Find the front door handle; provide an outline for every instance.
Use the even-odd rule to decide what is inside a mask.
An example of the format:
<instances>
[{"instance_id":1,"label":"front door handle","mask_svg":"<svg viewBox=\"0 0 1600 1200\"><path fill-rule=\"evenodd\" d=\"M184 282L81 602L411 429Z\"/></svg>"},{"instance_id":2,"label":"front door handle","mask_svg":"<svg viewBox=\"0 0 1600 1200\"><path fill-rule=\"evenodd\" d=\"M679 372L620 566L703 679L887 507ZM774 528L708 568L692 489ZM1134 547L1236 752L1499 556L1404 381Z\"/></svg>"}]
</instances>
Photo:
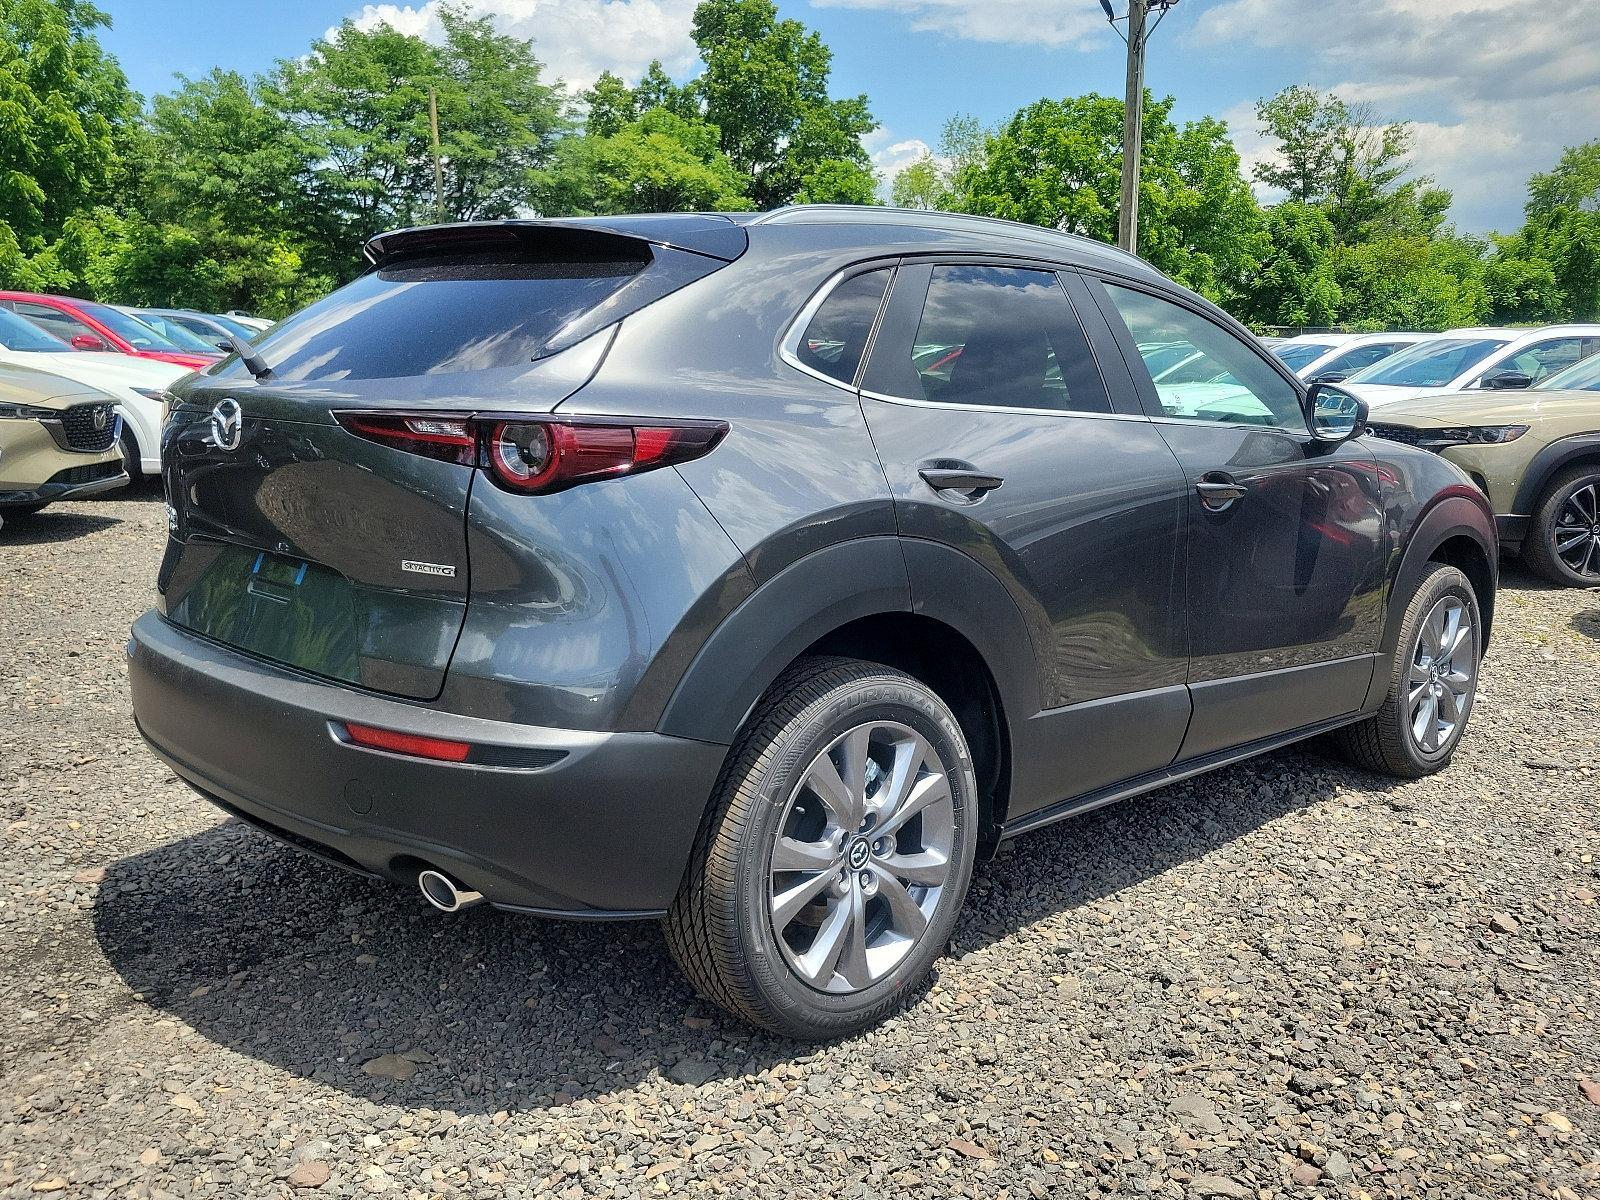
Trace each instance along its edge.
<instances>
[{"instance_id":1,"label":"front door handle","mask_svg":"<svg viewBox=\"0 0 1600 1200\"><path fill-rule=\"evenodd\" d=\"M1194 483L1203 507L1212 512L1225 511L1247 495L1248 488L1226 473L1218 471L1209 473Z\"/></svg>"},{"instance_id":2,"label":"front door handle","mask_svg":"<svg viewBox=\"0 0 1600 1200\"><path fill-rule=\"evenodd\" d=\"M951 468L923 467L918 469L920 477L935 491L981 492L996 489L1002 485L1003 477L970 468Z\"/></svg>"}]
</instances>

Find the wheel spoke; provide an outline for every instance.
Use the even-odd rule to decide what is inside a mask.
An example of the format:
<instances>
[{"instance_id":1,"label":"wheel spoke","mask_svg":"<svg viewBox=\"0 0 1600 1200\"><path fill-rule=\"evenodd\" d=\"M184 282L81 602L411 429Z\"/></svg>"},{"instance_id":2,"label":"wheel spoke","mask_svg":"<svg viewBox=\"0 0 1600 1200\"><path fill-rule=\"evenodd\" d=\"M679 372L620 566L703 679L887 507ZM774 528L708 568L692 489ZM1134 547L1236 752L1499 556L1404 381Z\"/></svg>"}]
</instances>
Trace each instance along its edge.
<instances>
[{"instance_id":1,"label":"wheel spoke","mask_svg":"<svg viewBox=\"0 0 1600 1200\"><path fill-rule=\"evenodd\" d=\"M849 821L841 819L840 823L848 832L857 829L862 822L865 811L866 774L871 733L870 727L863 726L853 730L842 739L839 747L841 759L840 774L849 791Z\"/></svg>"},{"instance_id":2,"label":"wheel spoke","mask_svg":"<svg viewBox=\"0 0 1600 1200\"><path fill-rule=\"evenodd\" d=\"M805 785L821 800L835 824L848 831L856 830L860 822L860 809L856 794L841 775L831 753L825 753L817 757L805 776Z\"/></svg>"},{"instance_id":3,"label":"wheel spoke","mask_svg":"<svg viewBox=\"0 0 1600 1200\"><path fill-rule=\"evenodd\" d=\"M950 800L951 796L948 778L941 772L924 776L917 780L907 797L879 828L873 832L881 836L890 836L896 833L914 817L933 804Z\"/></svg>"},{"instance_id":4,"label":"wheel spoke","mask_svg":"<svg viewBox=\"0 0 1600 1200\"><path fill-rule=\"evenodd\" d=\"M869 811L875 817L874 828L880 829L885 821L894 815L907 798L917 781L925 759L925 744L919 735L895 743L893 760L888 776L879 789L879 798Z\"/></svg>"},{"instance_id":5,"label":"wheel spoke","mask_svg":"<svg viewBox=\"0 0 1600 1200\"><path fill-rule=\"evenodd\" d=\"M872 981L870 965L867 958L866 937L865 898L858 884L852 883L848 898L840 905L849 909L848 926L843 937L843 950L838 962L838 970L850 986L857 989L867 987Z\"/></svg>"},{"instance_id":6,"label":"wheel spoke","mask_svg":"<svg viewBox=\"0 0 1600 1200\"><path fill-rule=\"evenodd\" d=\"M1446 732L1453 728L1460 717L1460 710L1459 699L1455 691L1448 687L1442 687L1437 697L1437 702L1441 721L1447 728Z\"/></svg>"},{"instance_id":7,"label":"wheel spoke","mask_svg":"<svg viewBox=\"0 0 1600 1200\"><path fill-rule=\"evenodd\" d=\"M818 842L808 842L784 836L775 843L770 869L775 872L800 872L823 871L836 869L838 856L832 844Z\"/></svg>"},{"instance_id":8,"label":"wheel spoke","mask_svg":"<svg viewBox=\"0 0 1600 1200\"><path fill-rule=\"evenodd\" d=\"M1438 705L1436 698L1430 693L1423 701L1413 723L1413 734L1419 746L1426 751L1431 751L1437 748L1437 731Z\"/></svg>"},{"instance_id":9,"label":"wheel spoke","mask_svg":"<svg viewBox=\"0 0 1600 1200\"><path fill-rule=\"evenodd\" d=\"M1409 671L1409 682L1414 685L1419 684L1428 684L1432 679L1427 665L1414 661Z\"/></svg>"},{"instance_id":10,"label":"wheel spoke","mask_svg":"<svg viewBox=\"0 0 1600 1200\"><path fill-rule=\"evenodd\" d=\"M935 886L943 883L948 874L949 857L934 851L924 850L910 854L891 854L881 860L882 868L904 882L927 886Z\"/></svg>"},{"instance_id":11,"label":"wheel spoke","mask_svg":"<svg viewBox=\"0 0 1600 1200\"><path fill-rule=\"evenodd\" d=\"M834 905L805 953L796 957L801 974L815 986L823 986L832 978L854 923L851 905L845 901Z\"/></svg>"},{"instance_id":12,"label":"wheel spoke","mask_svg":"<svg viewBox=\"0 0 1600 1200\"><path fill-rule=\"evenodd\" d=\"M902 884L893 874L881 867L875 867L874 872L878 881L879 893L887 902L896 931L909 938L919 937L927 925L927 917Z\"/></svg>"},{"instance_id":13,"label":"wheel spoke","mask_svg":"<svg viewBox=\"0 0 1600 1200\"><path fill-rule=\"evenodd\" d=\"M1558 526L1555 531L1555 546L1558 553L1564 554L1590 540L1591 536L1587 530L1576 526Z\"/></svg>"},{"instance_id":14,"label":"wheel spoke","mask_svg":"<svg viewBox=\"0 0 1600 1200\"><path fill-rule=\"evenodd\" d=\"M781 933L807 905L837 878L830 872L820 872L782 892L774 894L772 902L772 916L775 929Z\"/></svg>"}]
</instances>

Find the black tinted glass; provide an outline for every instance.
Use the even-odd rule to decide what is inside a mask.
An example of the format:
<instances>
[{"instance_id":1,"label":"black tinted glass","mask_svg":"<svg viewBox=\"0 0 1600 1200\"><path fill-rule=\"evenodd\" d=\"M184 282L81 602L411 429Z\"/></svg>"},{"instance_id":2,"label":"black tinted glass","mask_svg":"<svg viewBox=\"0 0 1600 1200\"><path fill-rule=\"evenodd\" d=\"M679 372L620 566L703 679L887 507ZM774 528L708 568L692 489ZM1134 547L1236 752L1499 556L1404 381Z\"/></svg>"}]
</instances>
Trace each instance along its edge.
<instances>
[{"instance_id":1,"label":"black tinted glass","mask_svg":"<svg viewBox=\"0 0 1600 1200\"><path fill-rule=\"evenodd\" d=\"M547 260L490 258L482 256L441 256L409 260L371 272L278 325L257 343L262 357L280 380L329 380L390 378L488 369L530 362L562 328L597 307L644 271L650 262L639 258Z\"/></svg>"},{"instance_id":2,"label":"black tinted glass","mask_svg":"<svg viewBox=\"0 0 1600 1200\"><path fill-rule=\"evenodd\" d=\"M964 265L934 267L920 324L911 350L923 399L959 404L1076 411L1110 412L1110 404L1086 338L1069 301L1053 273L1039 270Z\"/></svg>"},{"instance_id":3,"label":"black tinted glass","mask_svg":"<svg viewBox=\"0 0 1600 1200\"><path fill-rule=\"evenodd\" d=\"M806 326L797 349L797 356L807 367L847 384L853 383L891 274L890 269L879 269L847 279L832 290Z\"/></svg>"}]
</instances>

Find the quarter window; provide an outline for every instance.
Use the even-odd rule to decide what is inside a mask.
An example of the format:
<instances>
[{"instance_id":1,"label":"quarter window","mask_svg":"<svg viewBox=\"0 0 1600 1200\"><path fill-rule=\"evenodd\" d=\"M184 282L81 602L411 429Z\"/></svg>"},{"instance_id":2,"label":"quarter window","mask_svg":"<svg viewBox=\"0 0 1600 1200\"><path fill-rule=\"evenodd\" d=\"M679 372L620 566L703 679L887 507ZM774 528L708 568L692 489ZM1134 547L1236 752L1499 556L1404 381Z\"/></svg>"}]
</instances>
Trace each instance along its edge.
<instances>
[{"instance_id":1,"label":"quarter window","mask_svg":"<svg viewBox=\"0 0 1600 1200\"><path fill-rule=\"evenodd\" d=\"M912 364L922 399L952 404L1104 413L1112 410L1090 347L1073 308L1054 273L1041 270L974 265L935 266L912 350Z\"/></svg>"},{"instance_id":2,"label":"quarter window","mask_svg":"<svg viewBox=\"0 0 1600 1200\"><path fill-rule=\"evenodd\" d=\"M805 328L796 351L798 359L809 368L847 385L853 384L892 272L886 268L863 273L843 281L830 292Z\"/></svg>"},{"instance_id":3,"label":"quarter window","mask_svg":"<svg viewBox=\"0 0 1600 1200\"><path fill-rule=\"evenodd\" d=\"M1188 351L1179 364L1156 372L1148 370L1164 416L1222 423L1304 429L1299 392L1241 339L1205 318L1178 305L1138 291L1108 284L1105 288L1143 355L1152 355L1158 347L1166 359L1175 345Z\"/></svg>"}]
</instances>

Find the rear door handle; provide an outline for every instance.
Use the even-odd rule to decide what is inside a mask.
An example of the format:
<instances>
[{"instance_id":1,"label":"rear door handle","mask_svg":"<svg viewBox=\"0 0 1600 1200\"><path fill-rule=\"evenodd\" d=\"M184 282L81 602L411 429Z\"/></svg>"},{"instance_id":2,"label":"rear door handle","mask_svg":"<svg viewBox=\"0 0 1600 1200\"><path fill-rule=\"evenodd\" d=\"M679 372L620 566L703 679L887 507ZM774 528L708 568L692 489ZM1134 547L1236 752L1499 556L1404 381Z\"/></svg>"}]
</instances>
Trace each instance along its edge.
<instances>
[{"instance_id":1,"label":"rear door handle","mask_svg":"<svg viewBox=\"0 0 1600 1200\"><path fill-rule=\"evenodd\" d=\"M939 491L951 490L965 492L986 491L996 489L1002 485L1003 477L969 468L949 468L923 467L918 469L921 477L932 489Z\"/></svg>"},{"instance_id":2,"label":"rear door handle","mask_svg":"<svg viewBox=\"0 0 1600 1200\"><path fill-rule=\"evenodd\" d=\"M1247 495L1249 490L1226 472L1209 472L1194 484L1203 506L1214 513L1224 511Z\"/></svg>"}]
</instances>

